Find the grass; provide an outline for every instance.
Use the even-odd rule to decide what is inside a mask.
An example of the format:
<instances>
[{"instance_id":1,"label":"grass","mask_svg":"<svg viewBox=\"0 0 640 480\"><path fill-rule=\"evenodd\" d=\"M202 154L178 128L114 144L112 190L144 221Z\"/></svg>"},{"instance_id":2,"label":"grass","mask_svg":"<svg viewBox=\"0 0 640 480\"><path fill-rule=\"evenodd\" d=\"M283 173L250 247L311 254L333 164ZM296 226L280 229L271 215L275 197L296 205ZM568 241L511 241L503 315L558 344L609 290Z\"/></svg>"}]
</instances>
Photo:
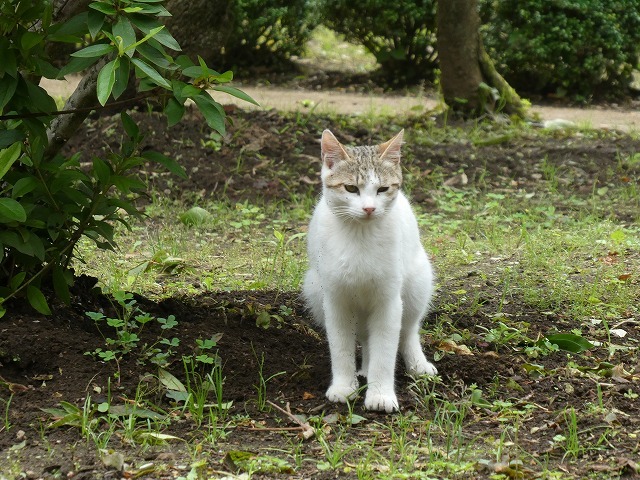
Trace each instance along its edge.
<instances>
[{"instance_id":1,"label":"grass","mask_svg":"<svg viewBox=\"0 0 640 480\"><path fill-rule=\"evenodd\" d=\"M317 65L321 65L328 70L332 70L351 71L355 73L365 73L373 71L377 68L377 63L374 56L370 53L361 45L345 42L342 36L323 26L318 26L313 32L311 40L308 42L305 54L306 59Z\"/></svg>"}]
</instances>

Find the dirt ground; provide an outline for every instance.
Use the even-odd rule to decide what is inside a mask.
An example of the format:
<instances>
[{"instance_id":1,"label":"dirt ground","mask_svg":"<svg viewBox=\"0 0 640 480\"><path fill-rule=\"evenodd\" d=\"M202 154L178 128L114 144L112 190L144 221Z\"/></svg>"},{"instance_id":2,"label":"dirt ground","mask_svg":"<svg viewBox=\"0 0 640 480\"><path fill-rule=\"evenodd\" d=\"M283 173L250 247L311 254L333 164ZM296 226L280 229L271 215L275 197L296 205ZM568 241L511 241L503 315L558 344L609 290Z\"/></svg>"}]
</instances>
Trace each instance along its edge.
<instances>
[{"instance_id":1,"label":"dirt ground","mask_svg":"<svg viewBox=\"0 0 640 480\"><path fill-rule=\"evenodd\" d=\"M203 446L219 464L218 470L227 471L224 452L232 450L292 449L286 434L271 429L291 425L278 411L259 411L255 402L259 357L264 354L264 378L281 373L268 382L267 398L282 405L289 403L293 412L310 415L343 409L325 404L324 392L329 382L328 348L323 338L316 332L295 292L237 291L170 299L157 303L139 297L140 306L156 316L175 315L179 322L174 335L182 339L178 354L192 354L195 339L222 334L217 350L225 368L225 400L234 402L230 414L242 419L218 446ZM0 426L0 463L11 457L27 460L25 478L119 478L99 459L94 446L81 439L77 428L46 429L50 417L42 411L64 401L81 406L89 394L99 403L114 373L113 367L84 354L103 346L104 342L84 312L112 309L108 301L94 290L92 279L84 278L76 283L71 307L55 304L52 317L43 317L16 303L0 321L0 396L6 400L13 393L6 417L11 429ZM176 199L197 193L204 198L223 195L231 201L286 201L292 195L319 191L317 176L318 137L323 128L332 127L333 117L319 115L301 122L272 110L234 110L227 140L217 150L202 143L208 132L198 112L192 112L169 133L159 115L142 113L135 114L142 128L151 131L147 141L154 149L177 156L191 177L185 181L159 174L149 176L153 187ZM618 154L640 152L640 141L621 134L602 139L597 136L556 139L552 136L512 139L495 145L477 146L465 144L406 145L408 167L429 176L431 171L451 180L463 169L471 186L487 189L522 188L534 193L539 187L541 158L560 168L560 188L575 194L590 195L595 185L619 184L638 177L638 171L617 175ZM473 356L447 354L437 363L445 385L477 385L506 398L523 398L542 407L529 422L544 429L538 435L520 439L527 451L553 455L547 443L560 429L557 412L567 405L597 401L595 385L589 377L537 378L522 375L523 358L506 348L486 343L478 333L492 320L482 312L494 311L498 288L488 282L484 287L483 311L455 318L456 326L478 334ZM168 448L154 447L141 451L121 441L128 460L140 456L146 461L167 463L166 472L143 478L174 478L185 473L184 447L179 443ZM84 158L101 153L108 143L115 119L104 116L91 121L68 146L67 153L82 152ZM626 431L640 432L640 403L622 394L631 389L640 394L636 384L612 382L603 394L608 407L625 413ZM543 334L560 324L569 332L572 319L540 314L514 301L506 312L532 324L530 335ZM148 370L131 358L120 363L120 384L109 386L118 403L132 397ZM401 126L390 121L386 131L375 131L356 121L336 130L343 141L357 143L380 140ZM594 124L616 125L619 121L634 127L638 112L607 111L587 110ZM294 309L287 321L265 330L256 326L255 312L266 309L275 313L281 304ZM632 459L638 452L637 438L622 435L611 440L617 460ZM268 94L292 102L314 98L315 92L287 92L246 89L267 105ZM340 111L368 108L369 96L340 94ZM471 435L501 435L500 418L468 426ZM399 400L406 410L421 408L407 387L409 380L399 374ZM195 433L192 423L176 420L163 431L189 441ZM469 271L446 277L448 287L469 288L477 281ZM338 474L302 468L291 478L333 478ZM586 455L583 465L610 469L601 452ZM430 192L414 192L414 202L434 208ZM634 220L633 212L610 212L622 222ZM437 301L427 325L439 314L447 294ZM304 454L320 455L318 444L305 443ZM143 341L152 342L160 332L151 328L144 331ZM425 348L430 357L436 349L429 334L425 336ZM552 355L539 361L552 368L560 357ZM358 405L356 412L385 422L386 415L364 413ZM178 361L169 369L179 377L182 367ZM158 394L156 400L168 409L170 401ZM399 100L386 98L383 104L396 107ZM640 337L636 324L630 337ZM149 379L149 392L158 387ZM236 161L241 154L245 160L240 167ZM565 109L560 117L572 120ZM623 462L615 474L626 471Z\"/></svg>"}]
</instances>

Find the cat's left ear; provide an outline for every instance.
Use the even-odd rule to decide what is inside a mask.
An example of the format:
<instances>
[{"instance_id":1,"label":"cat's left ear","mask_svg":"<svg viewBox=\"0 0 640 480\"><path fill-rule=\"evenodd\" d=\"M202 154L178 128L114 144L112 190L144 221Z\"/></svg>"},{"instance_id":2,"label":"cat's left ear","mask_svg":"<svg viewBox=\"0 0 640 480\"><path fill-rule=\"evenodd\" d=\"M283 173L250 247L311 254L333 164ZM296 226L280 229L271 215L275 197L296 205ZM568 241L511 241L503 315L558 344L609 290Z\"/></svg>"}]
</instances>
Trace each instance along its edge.
<instances>
[{"instance_id":1,"label":"cat's left ear","mask_svg":"<svg viewBox=\"0 0 640 480\"><path fill-rule=\"evenodd\" d=\"M401 158L401 147L403 140L404 129L402 129L397 135L388 141L380 145L379 144L380 158L382 160L387 160L395 163L399 163Z\"/></svg>"}]
</instances>

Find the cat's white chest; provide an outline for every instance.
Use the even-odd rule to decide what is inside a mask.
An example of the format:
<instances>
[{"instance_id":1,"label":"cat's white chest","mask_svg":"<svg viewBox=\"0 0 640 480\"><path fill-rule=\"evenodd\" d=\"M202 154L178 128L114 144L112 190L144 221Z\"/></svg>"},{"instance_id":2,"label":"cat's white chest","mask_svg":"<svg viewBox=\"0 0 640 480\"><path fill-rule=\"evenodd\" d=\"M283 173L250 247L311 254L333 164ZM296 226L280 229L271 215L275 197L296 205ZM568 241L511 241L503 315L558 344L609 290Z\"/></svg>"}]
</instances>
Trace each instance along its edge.
<instances>
[{"instance_id":1,"label":"cat's white chest","mask_svg":"<svg viewBox=\"0 0 640 480\"><path fill-rule=\"evenodd\" d=\"M310 261L313 262L325 285L338 290L343 289L360 288L364 294L366 290L376 290L387 284L399 284L401 263L400 256L400 238L392 220L375 220L370 224L350 224L335 218L327 208L320 205L314 216L309 234L309 247Z\"/></svg>"}]
</instances>

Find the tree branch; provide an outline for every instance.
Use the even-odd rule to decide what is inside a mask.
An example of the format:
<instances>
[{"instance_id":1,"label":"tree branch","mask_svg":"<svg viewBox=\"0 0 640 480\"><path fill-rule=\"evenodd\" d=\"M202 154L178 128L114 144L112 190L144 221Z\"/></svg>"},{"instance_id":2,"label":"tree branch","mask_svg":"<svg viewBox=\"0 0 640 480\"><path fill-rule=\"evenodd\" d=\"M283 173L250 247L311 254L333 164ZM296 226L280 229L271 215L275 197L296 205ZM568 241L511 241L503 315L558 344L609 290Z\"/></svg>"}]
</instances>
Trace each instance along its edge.
<instances>
[{"instance_id":1,"label":"tree branch","mask_svg":"<svg viewBox=\"0 0 640 480\"><path fill-rule=\"evenodd\" d=\"M44 154L46 158L51 158L56 155L76 131L86 118L91 110L90 107L94 106L97 102L96 88L98 75L100 71L110 59L108 57L104 57L88 69L78 86L66 103L63 110L70 110L76 112L71 114L58 116L53 119L47 130L48 144Z\"/></svg>"},{"instance_id":2,"label":"tree branch","mask_svg":"<svg viewBox=\"0 0 640 480\"><path fill-rule=\"evenodd\" d=\"M89 113L93 111L127 105L154 96L155 92L147 92L145 94L117 101L110 102L103 106L98 104L90 107L86 107L68 110L62 110L50 112L32 112L17 114L0 115L0 121L3 121L15 119L23 119L43 117L52 117L56 116L80 113Z\"/></svg>"}]
</instances>

